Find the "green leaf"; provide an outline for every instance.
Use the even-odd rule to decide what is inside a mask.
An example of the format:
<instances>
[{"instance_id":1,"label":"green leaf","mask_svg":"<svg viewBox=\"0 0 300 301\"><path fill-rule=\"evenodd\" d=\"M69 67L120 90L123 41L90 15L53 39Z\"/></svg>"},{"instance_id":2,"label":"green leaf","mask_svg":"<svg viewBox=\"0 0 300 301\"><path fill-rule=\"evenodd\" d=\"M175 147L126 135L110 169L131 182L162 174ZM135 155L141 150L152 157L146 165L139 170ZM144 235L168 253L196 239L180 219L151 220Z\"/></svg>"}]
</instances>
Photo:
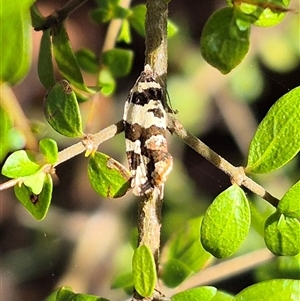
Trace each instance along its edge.
<instances>
[{"instance_id":1,"label":"green leaf","mask_svg":"<svg viewBox=\"0 0 300 301\"><path fill-rule=\"evenodd\" d=\"M300 243L299 245L300 237L300 224L298 219L280 214L279 212L275 212L266 220L265 227L265 234L264 236L265 242L269 250L276 255L280 255L291 256L297 255L300 251Z\"/></svg>"},{"instance_id":2,"label":"green leaf","mask_svg":"<svg viewBox=\"0 0 300 301\"><path fill-rule=\"evenodd\" d=\"M92 74L96 74L99 71L98 60L95 54L91 50L86 48L83 48L81 49L75 53L79 66L85 71Z\"/></svg>"},{"instance_id":3,"label":"green leaf","mask_svg":"<svg viewBox=\"0 0 300 301\"><path fill-rule=\"evenodd\" d=\"M140 5L133 6L131 9L131 14L129 14L128 19L129 23L140 36L145 37L145 19L147 10L145 4L138 4ZM168 20L167 29L168 33L168 37L172 37L173 36L177 33L178 29L174 22L170 20Z\"/></svg>"},{"instance_id":4,"label":"green leaf","mask_svg":"<svg viewBox=\"0 0 300 301\"><path fill-rule=\"evenodd\" d=\"M83 137L81 117L77 100L75 94L66 80L61 80L63 81L58 82L52 87L50 89L45 97L44 110L45 116L48 122L54 130L65 136L70 137Z\"/></svg>"},{"instance_id":5,"label":"green leaf","mask_svg":"<svg viewBox=\"0 0 300 301\"><path fill-rule=\"evenodd\" d=\"M104 0L98 0L97 3L99 7L91 11L90 15L92 20L98 23L104 23L108 22L114 18L115 16L115 11L118 6L119 2L119 0L118 1Z\"/></svg>"},{"instance_id":6,"label":"green leaf","mask_svg":"<svg viewBox=\"0 0 300 301\"><path fill-rule=\"evenodd\" d=\"M260 124L251 142L249 152L246 172L261 173L265 173L276 170L287 163L299 152L300 146L300 137L299 133L300 123L300 86L292 90L283 96L272 106L263 120Z\"/></svg>"},{"instance_id":7,"label":"green leaf","mask_svg":"<svg viewBox=\"0 0 300 301\"><path fill-rule=\"evenodd\" d=\"M32 26L35 28L42 28L45 24L47 19L42 15L35 4L33 4L30 8L30 12L31 16Z\"/></svg>"},{"instance_id":8,"label":"green leaf","mask_svg":"<svg viewBox=\"0 0 300 301\"><path fill-rule=\"evenodd\" d=\"M122 165L118 162L112 158L100 152L96 152L90 156L88 164L88 175L92 186L97 193L104 197L113 198L117 198L123 196L127 192L130 187L130 181L131 175L129 171Z\"/></svg>"},{"instance_id":9,"label":"green leaf","mask_svg":"<svg viewBox=\"0 0 300 301\"><path fill-rule=\"evenodd\" d=\"M132 14L130 15L128 19L131 25L136 31L137 33L143 37L145 36L145 23L146 9L146 5L144 4L140 4L131 8L131 10Z\"/></svg>"},{"instance_id":10,"label":"green leaf","mask_svg":"<svg viewBox=\"0 0 300 301\"><path fill-rule=\"evenodd\" d=\"M123 42L129 44L131 43L131 38L130 25L128 20L126 19L124 19L122 23L121 29L119 33L118 38L117 37L118 42Z\"/></svg>"},{"instance_id":11,"label":"green leaf","mask_svg":"<svg viewBox=\"0 0 300 301\"><path fill-rule=\"evenodd\" d=\"M172 21L168 19L168 20L167 26L168 38L170 38L176 35L178 31L178 26Z\"/></svg>"},{"instance_id":12,"label":"green leaf","mask_svg":"<svg viewBox=\"0 0 300 301\"><path fill-rule=\"evenodd\" d=\"M212 301L217 292L217 288L210 286L202 286L204 287L199 287L191 289L184 291L172 296L171 299L173 301Z\"/></svg>"},{"instance_id":13,"label":"green leaf","mask_svg":"<svg viewBox=\"0 0 300 301\"><path fill-rule=\"evenodd\" d=\"M174 258L170 258L164 265L161 277L166 286L173 288L177 286L190 276L193 272L185 263L181 261Z\"/></svg>"},{"instance_id":14,"label":"green leaf","mask_svg":"<svg viewBox=\"0 0 300 301\"><path fill-rule=\"evenodd\" d=\"M15 194L18 199L34 218L38 220L42 220L46 215L48 211L51 202L52 192L52 188L53 186L51 177L48 173L44 178L43 186L41 191L38 195L34 193L31 189L23 184L21 186L15 185L14 190Z\"/></svg>"},{"instance_id":15,"label":"green leaf","mask_svg":"<svg viewBox=\"0 0 300 301\"><path fill-rule=\"evenodd\" d=\"M13 125L11 117L9 113L1 106L0 107L0 163L5 158L8 153L10 149L10 145L9 132Z\"/></svg>"},{"instance_id":16,"label":"green leaf","mask_svg":"<svg viewBox=\"0 0 300 301\"><path fill-rule=\"evenodd\" d=\"M300 291L300 280L276 279L272 280L261 282L248 287L236 295L233 301L274 301L299 301Z\"/></svg>"},{"instance_id":17,"label":"green leaf","mask_svg":"<svg viewBox=\"0 0 300 301\"><path fill-rule=\"evenodd\" d=\"M245 3L241 2L238 8L242 14L250 20L253 25L264 27L268 27L276 25L282 21L285 16L287 11L286 9L291 1L289 0L272 0L265 2L259 2L251 4L252 3Z\"/></svg>"},{"instance_id":18,"label":"green leaf","mask_svg":"<svg viewBox=\"0 0 300 301\"><path fill-rule=\"evenodd\" d=\"M300 181L297 182L297 183L293 185L283 197L280 201L277 208L278 211L286 216L297 218L300 218Z\"/></svg>"},{"instance_id":19,"label":"green leaf","mask_svg":"<svg viewBox=\"0 0 300 301\"><path fill-rule=\"evenodd\" d=\"M110 96L115 90L116 86L116 82L113 76L110 71L107 67L103 67L99 74L98 83L101 87L101 93L106 96Z\"/></svg>"},{"instance_id":20,"label":"green leaf","mask_svg":"<svg viewBox=\"0 0 300 301\"><path fill-rule=\"evenodd\" d=\"M193 273L198 272L208 261L212 256L204 250L199 239L199 230L201 226L202 216L189 221L182 228L175 232L171 239L164 248L163 252L167 254L162 257L167 257L167 261L163 264L162 269L161 278L168 287L175 287L177 286Z\"/></svg>"},{"instance_id":21,"label":"green leaf","mask_svg":"<svg viewBox=\"0 0 300 301\"><path fill-rule=\"evenodd\" d=\"M140 296L145 297L149 297L153 295L154 290L157 280L156 267L153 255L150 249L145 245L140 245L135 251L133 256L132 263L132 267L134 283L135 290L137 291Z\"/></svg>"},{"instance_id":22,"label":"green leaf","mask_svg":"<svg viewBox=\"0 0 300 301\"><path fill-rule=\"evenodd\" d=\"M217 291L216 295L210 300L213 301L233 301L233 296L227 293L221 291Z\"/></svg>"},{"instance_id":23,"label":"green leaf","mask_svg":"<svg viewBox=\"0 0 300 301\"><path fill-rule=\"evenodd\" d=\"M46 175L43 171L40 171L32 175L24 177L23 180L24 185L31 189L31 192L36 195L39 195L41 192L42 191Z\"/></svg>"},{"instance_id":24,"label":"green leaf","mask_svg":"<svg viewBox=\"0 0 300 301\"><path fill-rule=\"evenodd\" d=\"M36 0L25 0L17 3L19 4L17 6L15 2L9 1L1 1L1 8L0 19L1 29L0 33L1 49L0 78L0 82L9 82L12 86L24 78L28 72L31 62L32 53L31 50L32 45L31 26L31 21L29 8Z\"/></svg>"},{"instance_id":25,"label":"green leaf","mask_svg":"<svg viewBox=\"0 0 300 301\"><path fill-rule=\"evenodd\" d=\"M53 85L55 84L54 72L52 58L52 54L50 34L51 29L46 29L43 33L40 46L38 62L38 75L40 80L44 87L48 89Z\"/></svg>"},{"instance_id":26,"label":"green leaf","mask_svg":"<svg viewBox=\"0 0 300 301\"><path fill-rule=\"evenodd\" d=\"M71 46L68 35L65 28L63 24L62 24L56 28L52 37L53 48L54 56L60 71L65 78L73 85L79 89L86 92L90 93L94 93L94 91L88 88L85 84L77 61L74 53Z\"/></svg>"},{"instance_id":27,"label":"green leaf","mask_svg":"<svg viewBox=\"0 0 300 301\"><path fill-rule=\"evenodd\" d=\"M78 293L74 293L69 287L61 287L61 288L52 293L45 301L110 301L107 299L92 295L82 294Z\"/></svg>"},{"instance_id":28,"label":"green leaf","mask_svg":"<svg viewBox=\"0 0 300 301\"><path fill-rule=\"evenodd\" d=\"M116 278L115 278L111 286L111 288L115 289L118 288L131 288L134 286L134 282L132 272L129 272L118 275Z\"/></svg>"},{"instance_id":29,"label":"green leaf","mask_svg":"<svg viewBox=\"0 0 300 301\"><path fill-rule=\"evenodd\" d=\"M52 140L54 139L44 138L39 143L39 152L45 157L47 162L51 164L53 164L57 162L58 158L58 147L56 141Z\"/></svg>"},{"instance_id":30,"label":"green leaf","mask_svg":"<svg viewBox=\"0 0 300 301\"><path fill-rule=\"evenodd\" d=\"M203 246L206 250L216 257L221 258L231 256L240 246L246 237L249 231L251 220L251 216L249 204L244 192L238 185L233 185L227 189L216 197L216 198L206 211L203 220L201 230L201 238Z\"/></svg>"},{"instance_id":31,"label":"green leaf","mask_svg":"<svg viewBox=\"0 0 300 301\"><path fill-rule=\"evenodd\" d=\"M228 7L220 10L214 13L207 22L204 27L202 33L200 44L201 51L204 59L210 64L215 67L224 74L228 73L240 63L248 51L249 47L249 42L250 26L241 30L237 24L234 14L234 8Z\"/></svg>"},{"instance_id":32,"label":"green leaf","mask_svg":"<svg viewBox=\"0 0 300 301\"><path fill-rule=\"evenodd\" d=\"M2 168L2 174L7 177L12 178L17 178L26 176L31 175L37 172L41 167L40 165L32 161L28 156L27 152L23 150L19 150L11 154L7 159L4 164Z\"/></svg>"},{"instance_id":33,"label":"green leaf","mask_svg":"<svg viewBox=\"0 0 300 301\"><path fill-rule=\"evenodd\" d=\"M109 68L113 76L117 77L121 77L126 75L130 72L132 64L133 58L133 51L129 50L115 48L104 52L102 56L102 63Z\"/></svg>"},{"instance_id":34,"label":"green leaf","mask_svg":"<svg viewBox=\"0 0 300 301\"><path fill-rule=\"evenodd\" d=\"M279 256L275 258L271 261L260 266L255 269L255 278L258 282L276 278L295 279L299 279L300 271L300 253L295 256Z\"/></svg>"}]
</instances>

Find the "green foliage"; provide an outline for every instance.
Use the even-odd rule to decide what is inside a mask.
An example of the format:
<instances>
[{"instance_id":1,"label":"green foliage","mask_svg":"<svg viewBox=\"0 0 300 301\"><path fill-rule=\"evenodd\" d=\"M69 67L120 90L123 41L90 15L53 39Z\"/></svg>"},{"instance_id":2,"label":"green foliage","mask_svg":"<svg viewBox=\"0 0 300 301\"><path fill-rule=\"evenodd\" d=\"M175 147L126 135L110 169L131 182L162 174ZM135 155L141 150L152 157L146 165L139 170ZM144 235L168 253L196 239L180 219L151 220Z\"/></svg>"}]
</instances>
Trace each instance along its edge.
<instances>
[{"instance_id":1,"label":"green foliage","mask_svg":"<svg viewBox=\"0 0 300 301\"><path fill-rule=\"evenodd\" d=\"M157 279L156 271L156 267L153 255L150 249L145 245L140 245L135 251L133 256L132 263L132 270L133 274L134 286L135 290L143 297L149 297L153 295Z\"/></svg>"},{"instance_id":2,"label":"green foliage","mask_svg":"<svg viewBox=\"0 0 300 301\"><path fill-rule=\"evenodd\" d=\"M32 26L43 30L38 61L38 74L41 82L48 90L44 104L44 111L48 122L55 131L67 137L84 138L82 119L77 101L86 100L101 89L103 95L109 96L116 90L116 78L128 75L132 67L134 54L131 50L117 48L109 49L99 56L86 47L74 53L63 20L51 23L51 19L43 17L34 5L31 9ZM221 258L230 256L236 252L248 234L251 219L249 203L243 191L235 184L217 196L203 216L189 220L173 235L164 248L164 259L161 269L161 279L168 287L176 287L191 275L200 271L213 256ZM243 60L249 49L251 25L266 27L278 24L286 15L289 0L271 0L267 2L232 1L228 0L228 7L215 12L204 27L200 44L203 57L213 66L219 69L222 73L227 74ZM246 172L265 173L277 170L292 160L300 150L299 130L300 126L300 87L287 93L275 103L259 126L250 146ZM19 150L11 154L3 165L2 174L16 180L14 190L16 197L35 219L41 220L46 216L51 202L53 185L51 175L54 171L53 165L59 161L58 146L54 140L45 138L40 141L38 155L24 150ZM0 81L13 85L23 79L27 73L31 62L31 43L29 7L33 4L34 0L27 0L15 5L7 1L2 3L1 22L1 39L5 45L1 50ZM284 257L286 270L293 270L295 276L299 270L299 260L300 245L300 209L299 205L300 185L299 180L281 199L275 212L269 216L265 222L264 237L267 247L276 255L297 256L292 258ZM199 287L178 293L171 298L172 301L199 300L206 301L268 301L295 300L299 294L300 281L277 279L256 284L242 291L235 298L212 287ZM119 163L107 155L93 150L88 160L88 176L92 186L99 195L108 198L117 198L123 196L130 188L131 173ZM141 4L128 8L120 7L120 0L96 0L98 7L91 12L92 19L98 23L107 23L114 19L122 19L122 25L117 41L131 43L131 28L145 37L145 24L146 6ZM113 287L134 288L142 297L149 297L153 295L157 281L157 271L153 255L147 246L141 245L134 253L132 264L132 273L124 273L114 281ZM0 110L0 157L1 161L13 147L13 142L9 133L13 130L14 123L9 113L1 105ZM106 299L90 295L75 293L69 288L63 287L49 296L45 301L108 301ZM252 68L253 78L242 92L250 100L256 98L257 94L251 90L259 73L257 68ZM85 84L82 71L95 75L97 87L91 88ZM54 75L53 57L64 80L57 82ZM168 37L176 33L177 27L169 20L168 25ZM234 82L239 87L241 78L238 74ZM294 259L293 266L288 259ZM248 76L250 71L244 71Z\"/></svg>"},{"instance_id":3,"label":"green foliage","mask_svg":"<svg viewBox=\"0 0 300 301\"><path fill-rule=\"evenodd\" d=\"M201 228L201 237L202 243L205 249L216 257L219 258L230 256L235 253L248 234L251 220L251 215L248 201L242 189L236 185L232 185L218 196L208 208L204 216Z\"/></svg>"},{"instance_id":4,"label":"green foliage","mask_svg":"<svg viewBox=\"0 0 300 301\"><path fill-rule=\"evenodd\" d=\"M299 203L300 197L300 181L297 182L297 183L293 185L283 197L280 201L277 208L278 212L287 216L294 218L300 218L300 201Z\"/></svg>"},{"instance_id":5,"label":"green foliage","mask_svg":"<svg viewBox=\"0 0 300 301\"><path fill-rule=\"evenodd\" d=\"M40 169L40 165L33 161L29 156L27 152L23 150L19 150L10 155L5 162L2 168L2 174L10 178L15 178L27 176L35 173Z\"/></svg>"},{"instance_id":6,"label":"green foliage","mask_svg":"<svg viewBox=\"0 0 300 301\"><path fill-rule=\"evenodd\" d=\"M298 301L300 293L300 280L277 279L267 281L255 284L243 290L238 294L236 296L233 301L273 301L284 301L282 300L291 301Z\"/></svg>"},{"instance_id":7,"label":"green foliage","mask_svg":"<svg viewBox=\"0 0 300 301\"><path fill-rule=\"evenodd\" d=\"M213 287L208 286L205 286L201 287L195 288L181 292L171 297L171 301L184 301L188 300L191 301L199 301L197 300L205 301L212 301L215 295L216 295L217 289Z\"/></svg>"},{"instance_id":8,"label":"green foliage","mask_svg":"<svg viewBox=\"0 0 300 301\"><path fill-rule=\"evenodd\" d=\"M200 271L207 263L211 257L209 253L205 251L201 244L199 237L200 232L199 231L203 217L199 217L189 221L181 228L177 230L164 248L164 253L166 253L167 261L163 263L161 277L165 284L170 287L175 287L177 286L193 273Z\"/></svg>"},{"instance_id":9,"label":"green foliage","mask_svg":"<svg viewBox=\"0 0 300 301\"><path fill-rule=\"evenodd\" d=\"M111 198L117 198L122 196L129 190L130 186L130 181L131 175L129 171L122 165L118 162L112 158L104 154L99 152L95 152L90 156L88 164L88 174L90 182L95 191L104 197Z\"/></svg>"},{"instance_id":10,"label":"green foliage","mask_svg":"<svg viewBox=\"0 0 300 301\"><path fill-rule=\"evenodd\" d=\"M54 73L52 58L52 50L50 34L51 30L49 29L44 31L41 40L39 53L38 64L38 75L41 82L44 86L44 87L48 89L55 84L55 80Z\"/></svg>"},{"instance_id":11,"label":"green foliage","mask_svg":"<svg viewBox=\"0 0 300 301\"><path fill-rule=\"evenodd\" d=\"M68 137L83 137L82 124L80 112L77 100L76 95L69 84L65 79L60 82L58 82L48 90L44 103L44 110L45 116L48 122L52 127L55 130L61 134Z\"/></svg>"},{"instance_id":12,"label":"green foliage","mask_svg":"<svg viewBox=\"0 0 300 301\"><path fill-rule=\"evenodd\" d=\"M290 0L280 0L282 1L273 0L266 2L233 1L227 0L229 7L221 9L214 13L207 22L203 30L200 43L201 52L205 60L224 74L227 74L241 62L247 53L249 48L249 38L251 25L266 27L273 26L282 21L287 11Z\"/></svg>"},{"instance_id":13,"label":"green foliage","mask_svg":"<svg viewBox=\"0 0 300 301\"><path fill-rule=\"evenodd\" d=\"M200 45L203 58L210 64L218 69L224 74L228 73L241 62L248 51L249 47L249 42L250 26L241 29L236 23L235 20L234 9L228 7L214 13L210 18L203 29L201 39Z\"/></svg>"},{"instance_id":14,"label":"green foliage","mask_svg":"<svg viewBox=\"0 0 300 301\"><path fill-rule=\"evenodd\" d=\"M279 255L292 256L297 255L300 251L300 247L299 243L300 239L300 224L298 219L293 217L286 216L277 211L269 217L266 221L265 226L265 233L264 238L267 246L275 255Z\"/></svg>"},{"instance_id":15,"label":"green foliage","mask_svg":"<svg viewBox=\"0 0 300 301\"><path fill-rule=\"evenodd\" d=\"M252 3L246 2L245 3L241 2L240 5L236 6L237 14L239 17L241 22L245 19L249 21L254 25L264 27L268 27L277 25L285 17L286 13L286 9L291 1L289 0L271 0L266 3L260 2Z\"/></svg>"},{"instance_id":16,"label":"green foliage","mask_svg":"<svg viewBox=\"0 0 300 301\"><path fill-rule=\"evenodd\" d=\"M58 147L56 141L52 140L54 139L44 138L39 143L39 151L44 157L46 162L50 164L53 164L57 162L58 158Z\"/></svg>"},{"instance_id":17,"label":"green foliage","mask_svg":"<svg viewBox=\"0 0 300 301\"><path fill-rule=\"evenodd\" d=\"M65 78L73 85L80 90L91 93L94 93L94 91L88 88L85 84L77 61L69 40L69 38L64 25L61 24L55 28L54 33L52 37L53 51L55 59L60 71Z\"/></svg>"},{"instance_id":18,"label":"green foliage","mask_svg":"<svg viewBox=\"0 0 300 301\"><path fill-rule=\"evenodd\" d=\"M63 287L59 289L51 294L45 301L110 301L107 299L103 298L92 295L85 294L75 293L68 287Z\"/></svg>"},{"instance_id":19,"label":"green foliage","mask_svg":"<svg viewBox=\"0 0 300 301\"><path fill-rule=\"evenodd\" d=\"M6 46L5 47L1 46L0 82L7 82L12 85L15 84L23 79L27 73L31 64L31 50L32 46L31 31L31 27L29 7L36 1L34 0L24 0L17 4L7 1L1 1L0 23L1 27L0 36L1 44ZM18 55L15 54L17 50Z\"/></svg>"},{"instance_id":20,"label":"green foliage","mask_svg":"<svg viewBox=\"0 0 300 301\"><path fill-rule=\"evenodd\" d=\"M38 220L42 220L46 215L48 211L51 202L52 196L52 191L53 185L51 175L40 172L28 177L24 180L24 184L21 184L21 186L15 185L14 190L15 194L18 199L33 217ZM41 191L33 191L37 186L41 186ZM31 183L25 182L31 178L33 180Z\"/></svg>"},{"instance_id":21,"label":"green foliage","mask_svg":"<svg viewBox=\"0 0 300 301\"><path fill-rule=\"evenodd\" d=\"M0 163L3 160L11 148L11 142L10 131L13 127L12 119L9 113L1 105L0 107Z\"/></svg>"},{"instance_id":22,"label":"green foliage","mask_svg":"<svg viewBox=\"0 0 300 301\"><path fill-rule=\"evenodd\" d=\"M126 75L130 72L132 64L133 58L133 52L129 50L121 49L114 48L114 49L104 52L102 56L102 63L109 68L109 69L114 77L121 77Z\"/></svg>"},{"instance_id":23,"label":"green foliage","mask_svg":"<svg viewBox=\"0 0 300 301\"><path fill-rule=\"evenodd\" d=\"M100 86L102 87L101 92L103 95L108 96L112 94L115 90L116 86L116 82L110 70L109 69L104 67L102 69L99 74L98 81Z\"/></svg>"},{"instance_id":24,"label":"green foliage","mask_svg":"<svg viewBox=\"0 0 300 301\"><path fill-rule=\"evenodd\" d=\"M81 69L87 72L92 74L96 74L98 72L99 68L98 64L98 60L95 54L90 50L86 48L83 48L78 51L75 54L77 61Z\"/></svg>"},{"instance_id":25,"label":"green foliage","mask_svg":"<svg viewBox=\"0 0 300 301\"><path fill-rule=\"evenodd\" d=\"M251 143L249 151L247 167L245 168L246 172L260 173L266 173L278 169L293 159L300 149L300 138L299 134L300 120L300 86L290 91L279 99L271 108L268 113L260 124Z\"/></svg>"}]
</instances>

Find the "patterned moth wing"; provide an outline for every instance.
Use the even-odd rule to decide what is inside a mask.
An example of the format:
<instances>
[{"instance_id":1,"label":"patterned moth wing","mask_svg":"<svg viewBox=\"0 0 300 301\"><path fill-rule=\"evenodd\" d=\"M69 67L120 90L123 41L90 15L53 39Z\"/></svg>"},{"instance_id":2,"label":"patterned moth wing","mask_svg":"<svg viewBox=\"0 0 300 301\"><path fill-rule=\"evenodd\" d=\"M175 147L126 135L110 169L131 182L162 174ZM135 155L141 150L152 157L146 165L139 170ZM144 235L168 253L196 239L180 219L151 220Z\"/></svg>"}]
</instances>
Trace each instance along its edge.
<instances>
[{"instance_id":1,"label":"patterned moth wing","mask_svg":"<svg viewBox=\"0 0 300 301\"><path fill-rule=\"evenodd\" d=\"M124 124L126 143L126 152L130 169L132 176L131 185L133 193L138 196L142 196L150 193L155 189L162 200L163 196L163 188L173 164L173 159L167 148L166 132L167 126L167 114L164 108L164 90L156 79L156 76L149 65L146 65L143 71L130 92L125 104L123 120Z\"/></svg>"}]
</instances>

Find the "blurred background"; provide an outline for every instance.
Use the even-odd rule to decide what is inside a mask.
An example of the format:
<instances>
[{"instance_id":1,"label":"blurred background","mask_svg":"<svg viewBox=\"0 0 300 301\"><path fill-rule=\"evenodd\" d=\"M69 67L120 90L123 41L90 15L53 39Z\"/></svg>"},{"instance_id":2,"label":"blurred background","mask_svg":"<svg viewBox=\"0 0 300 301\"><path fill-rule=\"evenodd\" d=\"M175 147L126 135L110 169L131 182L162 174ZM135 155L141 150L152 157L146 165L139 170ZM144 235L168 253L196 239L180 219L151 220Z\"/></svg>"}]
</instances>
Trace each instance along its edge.
<instances>
[{"instance_id":1,"label":"blurred background","mask_svg":"<svg viewBox=\"0 0 300 301\"><path fill-rule=\"evenodd\" d=\"M87 175L87 159L82 155L71 159L57 167L52 202L49 212L44 221L35 221L16 199L12 189L1 191L0 239L1 243L1 256L0 295L2 301L17 301L22 300L41 301L57 287L64 285L70 286L74 291L94 294L114 300L124 299L126 295L122 290L111 290L112 279L122 272L130 270L132 251L130 243L137 216L137 199L130 193L119 199L114 200L101 198L91 187ZM172 108L179 110L176 116L189 131L196 135L220 155L236 166L245 166L247 162L247 152L256 127L277 99L300 84L299 15L299 3L295 0L290 3L291 10L280 25L270 28L252 28L250 50L244 61L228 75L223 75L202 59L199 46L201 32L206 21L215 10L226 5L223 1L172 0L169 6L169 18L178 25L179 31L169 42L169 57L168 90ZM230 185L229 178L187 146L178 137L168 135L170 151L174 158L174 168L166 185L163 211L162 246L174 231L189 218L201 215L216 196ZM112 97L106 98L98 94L91 100L80 105L83 119L93 133L121 119L123 114L123 106L128 93L143 67L144 59L144 39L133 32L133 42L130 46L119 42L116 46L134 50L134 66L130 75L119 80L116 92ZM33 32L32 67L27 77L12 89L37 135L37 140L47 136L57 141L60 150L75 143L74 139L66 138L56 133L46 124L43 112L43 99L46 91L40 83L37 74L37 62L41 32ZM94 24L89 18L89 11L97 6L90 0L71 15L66 24L68 32L74 51L86 46L100 55L106 35L107 25ZM228 292L236 293L253 282L279 274L278 266L283 265L284 259L275 259L266 265L243 274L236 278L228 276L226 280L208 283ZM281 198L291 185L299 180L299 155L279 172L254 178L276 197ZM120 134L98 148L126 165L124 135ZM253 228L237 255L263 248L264 243L259 230ZM65 1L38 0L36 3L44 17L63 6ZM269 205L247 192L250 200L257 204L262 216L268 216L272 210ZM85 73L85 80L88 85L95 85L95 78ZM132 0L132 5L144 2ZM1 175L1 183L7 180Z\"/></svg>"}]
</instances>

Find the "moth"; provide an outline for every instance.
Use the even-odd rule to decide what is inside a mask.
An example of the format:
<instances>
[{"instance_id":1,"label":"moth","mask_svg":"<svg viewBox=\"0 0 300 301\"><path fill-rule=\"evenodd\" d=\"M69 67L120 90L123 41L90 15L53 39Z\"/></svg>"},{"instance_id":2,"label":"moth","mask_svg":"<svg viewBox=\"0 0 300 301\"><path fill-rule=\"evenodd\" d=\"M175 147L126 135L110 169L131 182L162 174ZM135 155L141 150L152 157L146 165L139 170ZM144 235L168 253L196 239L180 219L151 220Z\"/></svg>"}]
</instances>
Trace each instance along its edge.
<instances>
[{"instance_id":1,"label":"moth","mask_svg":"<svg viewBox=\"0 0 300 301\"><path fill-rule=\"evenodd\" d=\"M131 184L132 192L137 196L143 196L152 193L154 189L162 200L163 196L164 184L173 166L173 159L171 155L168 151L166 138L167 126L167 114L164 106L166 105L165 96L165 92L160 83L157 74L154 73L151 67L147 64L132 88L126 100L125 105L123 118L126 144L126 152L130 170L132 175Z\"/></svg>"}]
</instances>

